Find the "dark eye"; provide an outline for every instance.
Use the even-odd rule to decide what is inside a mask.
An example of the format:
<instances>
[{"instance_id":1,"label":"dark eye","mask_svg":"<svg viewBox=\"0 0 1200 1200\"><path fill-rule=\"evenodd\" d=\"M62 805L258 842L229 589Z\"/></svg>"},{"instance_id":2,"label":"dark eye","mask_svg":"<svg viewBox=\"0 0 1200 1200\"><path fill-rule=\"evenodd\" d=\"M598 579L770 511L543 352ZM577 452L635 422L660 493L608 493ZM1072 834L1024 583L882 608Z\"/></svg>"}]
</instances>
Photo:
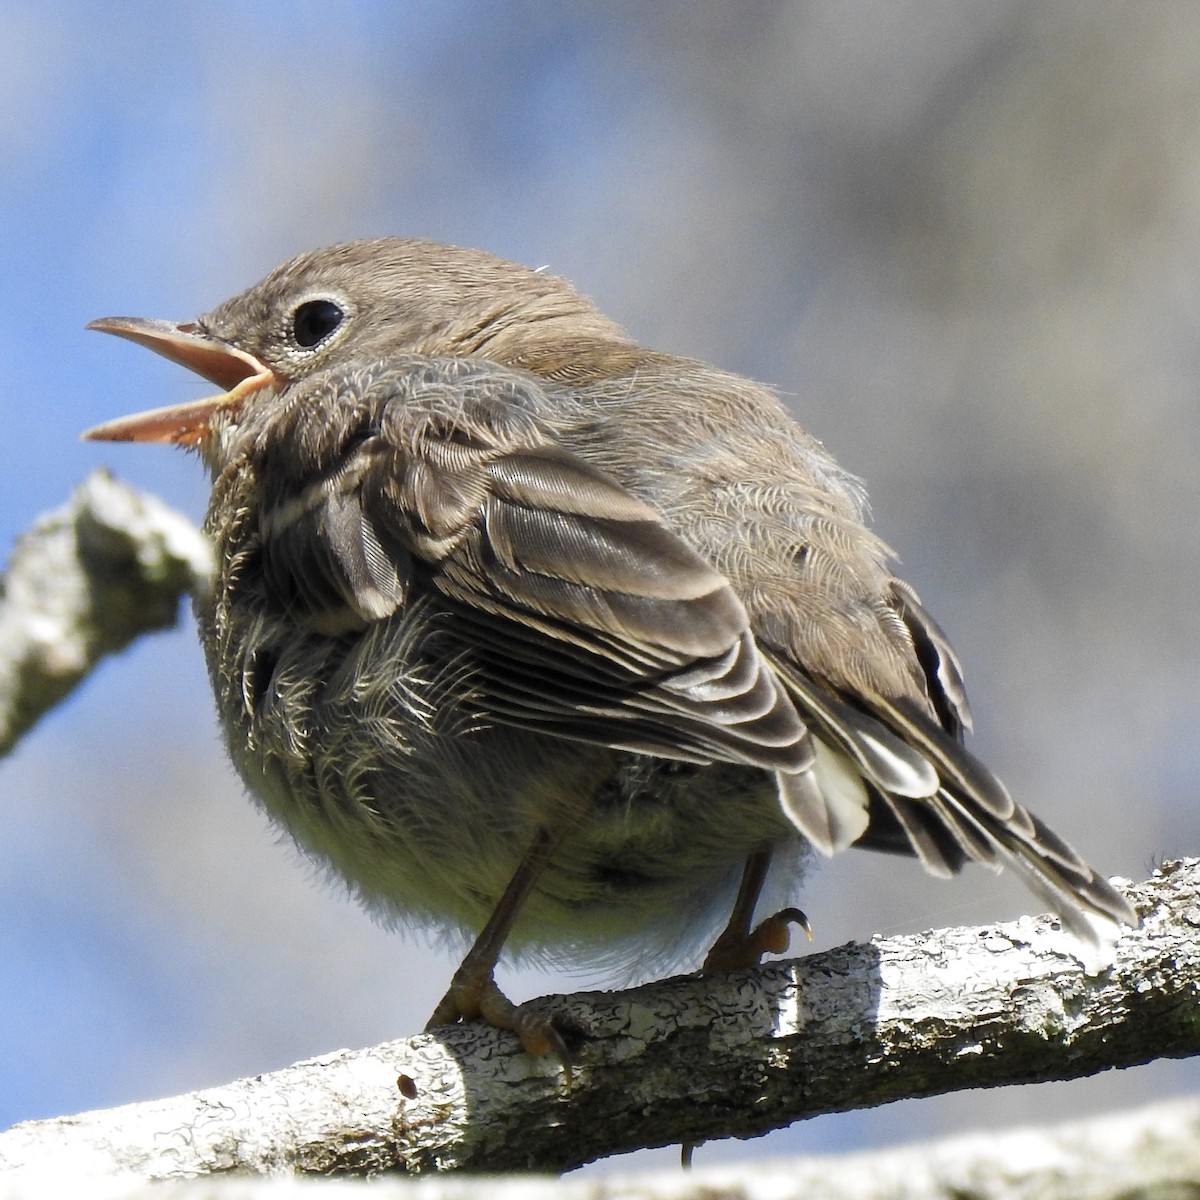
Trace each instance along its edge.
<instances>
[{"instance_id":1,"label":"dark eye","mask_svg":"<svg viewBox=\"0 0 1200 1200\"><path fill-rule=\"evenodd\" d=\"M344 318L344 311L334 302L327 299L316 299L301 303L293 314L293 335L297 344L303 348L314 348L331 335L338 327Z\"/></svg>"}]
</instances>

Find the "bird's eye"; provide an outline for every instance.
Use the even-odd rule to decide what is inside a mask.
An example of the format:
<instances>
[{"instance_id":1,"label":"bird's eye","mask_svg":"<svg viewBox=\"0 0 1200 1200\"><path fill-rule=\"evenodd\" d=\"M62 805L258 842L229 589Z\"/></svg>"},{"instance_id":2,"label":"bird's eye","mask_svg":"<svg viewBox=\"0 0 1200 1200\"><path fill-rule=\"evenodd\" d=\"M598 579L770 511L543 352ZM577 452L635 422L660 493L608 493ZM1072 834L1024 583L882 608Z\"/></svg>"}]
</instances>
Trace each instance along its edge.
<instances>
[{"instance_id":1,"label":"bird's eye","mask_svg":"<svg viewBox=\"0 0 1200 1200\"><path fill-rule=\"evenodd\" d=\"M306 349L314 348L330 336L339 326L345 317L341 307L330 299L315 299L299 304L293 315L293 336L299 346Z\"/></svg>"}]
</instances>

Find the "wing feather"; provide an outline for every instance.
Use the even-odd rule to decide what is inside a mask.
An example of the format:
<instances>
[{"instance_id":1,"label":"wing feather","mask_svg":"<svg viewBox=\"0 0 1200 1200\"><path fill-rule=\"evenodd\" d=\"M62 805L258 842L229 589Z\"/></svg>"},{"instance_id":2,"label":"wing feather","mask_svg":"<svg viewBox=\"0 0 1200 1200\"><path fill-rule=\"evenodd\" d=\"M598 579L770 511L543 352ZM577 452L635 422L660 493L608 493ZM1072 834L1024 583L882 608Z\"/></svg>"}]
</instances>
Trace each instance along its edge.
<instances>
[{"instance_id":1,"label":"wing feather","mask_svg":"<svg viewBox=\"0 0 1200 1200\"><path fill-rule=\"evenodd\" d=\"M272 459L260 461L266 499L260 521L264 570L273 591L300 623L324 632L349 632L394 617L413 595L439 597L458 662L465 653L483 710L499 721L620 748L707 763L723 759L801 776L812 768L815 750L786 690L755 643L744 606L727 579L668 527L658 511L554 440L528 414L540 404L535 378L478 360L401 360L369 381L358 375L306 381L272 442ZM320 417L342 387L353 387L363 417L336 445L323 435Z\"/></svg>"}]
</instances>

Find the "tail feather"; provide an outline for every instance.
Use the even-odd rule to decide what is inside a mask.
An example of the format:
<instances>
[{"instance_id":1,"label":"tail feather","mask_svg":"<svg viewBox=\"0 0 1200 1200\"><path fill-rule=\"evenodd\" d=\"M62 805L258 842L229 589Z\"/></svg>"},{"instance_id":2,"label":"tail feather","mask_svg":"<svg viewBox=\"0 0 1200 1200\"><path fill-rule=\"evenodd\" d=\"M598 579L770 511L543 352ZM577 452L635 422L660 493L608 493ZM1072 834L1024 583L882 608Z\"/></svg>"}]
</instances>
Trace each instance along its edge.
<instances>
[{"instance_id":1,"label":"tail feather","mask_svg":"<svg viewBox=\"0 0 1200 1200\"><path fill-rule=\"evenodd\" d=\"M976 861L989 866L997 866L997 852L995 841L970 813L961 811L951 795L943 790L929 803L941 824L951 836L962 853L962 861Z\"/></svg>"},{"instance_id":2,"label":"tail feather","mask_svg":"<svg viewBox=\"0 0 1200 1200\"><path fill-rule=\"evenodd\" d=\"M954 874L966 860L1013 867L1083 941L1096 948L1112 942L1123 926L1136 926L1139 920L1128 901L1045 824L1014 800L1000 781L960 743L957 726L947 730L912 701L872 697L870 713L835 697L788 662L775 664L820 749L808 790L807 812L861 812L863 819L857 845L914 854L933 875ZM838 782L832 790L822 769L823 757L855 767L864 777L861 807L811 799L811 787L850 795ZM828 853L840 847L854 822L824 819L817 847ZM814 820L795 821L807 837ZM923 792L927 777L934 785Z\"/></svg>"},{"instance_id":3,"label":"tail feather","mask_svg":"<svg viewBox=\"0 0 1200 1200\"><path fill-rule=\"evenodd\" d=\"M960 840L952 837L948 846L945 833L953 830L949 823L929 821L930 804L901 797L880 794L880 799L899 826L906 843L896 848L909 853L914 853L928 872L938 877L947 878L958 872L966 856Z\"/></svg>"},{"instance_id":4,"label":"tail feather","mask_svg":"<svg viewBox=\"0 0 1200 1200\"><path fill-rule=\"evenodd\" d=\"M1120 927L1137 927L1139 920L1129 901L1039 820L1032 818L1035 829L1032 839L1016 834L1007 826L989 831L1007 864L1019 873L1028 887L1049 904L1079 937L1093 945L1118 932Z\"/></svg>"}]
</instances>

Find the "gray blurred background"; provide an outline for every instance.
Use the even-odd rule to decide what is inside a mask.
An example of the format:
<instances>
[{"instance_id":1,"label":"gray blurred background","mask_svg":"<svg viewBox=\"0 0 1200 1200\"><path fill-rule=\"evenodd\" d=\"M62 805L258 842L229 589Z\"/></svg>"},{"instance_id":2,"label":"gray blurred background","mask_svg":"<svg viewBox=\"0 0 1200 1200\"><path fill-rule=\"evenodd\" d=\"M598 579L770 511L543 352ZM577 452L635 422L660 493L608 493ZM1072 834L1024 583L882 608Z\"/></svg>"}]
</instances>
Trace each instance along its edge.
<instances>
[{"instance_id":1,"label":"gray blurred background","mask_svg":"<svg viewBox=\"0 0 1200 1200\"><path fill-rule=\"evenodd\" d=\"M889 0L435 3L0 5L0 414L0 531L5 545L99 462L200 517L207 492L198 464L164 449L79 445L78 429L114 415L201 394L202 384L144 352L81 331L88 318L127 313L187 319L299 250L358 235L413 234L478 246L568 276L646 344L707 359L778 385L804 424L870 484L876 524L963 654L978 721L973 746L1026 802L1107 871L1142 879L1159 857L1200 851L1195 811L1200 501L1200 7L1187 0ZM222 759L190 617L177 633L148 639L105 667L0 767L0 1124L187 1090L418 1030L455 965L451 954L376 928L267 830ZM969 1094L820 1119L751 1143L707 1146L696 1161L861 1147L957 1129L1066 1118L1196 1087L1195 1065L1166 1063L1071 1084ZM818 943L1013 916L1037 906L1016 884L978 871L952 883L927 882L911 864L859 853L827 865L805 895ZM590 982L517 970L505 977L517 998Z\"/></svg>"}]
</instances>

